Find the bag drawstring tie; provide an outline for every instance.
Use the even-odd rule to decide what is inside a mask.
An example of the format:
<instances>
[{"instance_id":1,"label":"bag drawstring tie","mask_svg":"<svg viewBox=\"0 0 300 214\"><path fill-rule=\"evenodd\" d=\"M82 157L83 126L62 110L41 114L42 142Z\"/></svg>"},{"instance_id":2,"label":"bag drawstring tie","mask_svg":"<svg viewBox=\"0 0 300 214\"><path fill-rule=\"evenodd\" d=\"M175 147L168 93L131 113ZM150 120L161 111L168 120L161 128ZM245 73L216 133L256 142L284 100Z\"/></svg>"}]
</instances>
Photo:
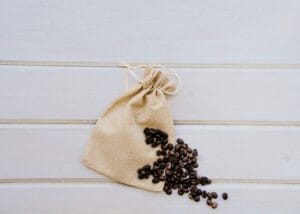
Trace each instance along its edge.
<instances>
[{"instance_id":1,"label":"bag drawstring tie","mask_svg":"<svg viewBox=\"0 0 300 214\"><path fill-rule=\"evenodd\" d=\"M130 74L137 82L142 83L143 83L143 80L139 79L138 75L135 73L134 69L144 68L148 67L155 68L161 68L164 70L160 72L162 72L169 76L171 76L175 77L177 81L177 85L175 90L171 92L167 92L167 91L164 92L165 94L174 95L178 93L181 89L182 88L182 84L181 79L177 72L173 71L162 65L154 65L150 66L146 65L137 65L133 66L129 64L121 64L119 65L121 68L125 68L126 73L125 74L125 78L124 80L126 89L128 89L128 74Z\"/></svg>"}]
</instances>

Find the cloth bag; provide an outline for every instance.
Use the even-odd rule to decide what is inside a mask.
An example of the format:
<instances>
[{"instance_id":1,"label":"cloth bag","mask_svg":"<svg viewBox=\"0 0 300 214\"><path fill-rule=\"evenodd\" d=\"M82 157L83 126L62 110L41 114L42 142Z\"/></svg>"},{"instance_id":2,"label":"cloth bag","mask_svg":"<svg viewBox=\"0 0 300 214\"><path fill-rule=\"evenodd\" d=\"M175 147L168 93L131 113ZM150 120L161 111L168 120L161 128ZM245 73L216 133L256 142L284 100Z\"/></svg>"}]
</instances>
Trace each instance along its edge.
<instances>
[{"instance_id":1,"label":"cloth bag","mask_svg":"<svg viewBox=\"0 0 300 214\"><path fill-rule=\"evenodd\" d=\"M151 191L162 191L163 187L163 183L152 184L151 179L138 179L137 169L147 164L151 164L158 158L156 155L157 148L153 148L145 143L145 137L143 132L146 127L158 129L168 133L169 142L173 143L175 140L175 134L172 116L165 96L177 93L179 86L180 80L178 76L178 86L168 78L172 73L163 71L157 68L146 66L143 79L139 81L134 87L128 90L120 97L113 102L99 118L84 151L83 158L83 162L87 167L108 177L118 182L128 185ZM133 71L127 66L128 70L133 76L137 77Z\"/></svg>"}]
</instances>

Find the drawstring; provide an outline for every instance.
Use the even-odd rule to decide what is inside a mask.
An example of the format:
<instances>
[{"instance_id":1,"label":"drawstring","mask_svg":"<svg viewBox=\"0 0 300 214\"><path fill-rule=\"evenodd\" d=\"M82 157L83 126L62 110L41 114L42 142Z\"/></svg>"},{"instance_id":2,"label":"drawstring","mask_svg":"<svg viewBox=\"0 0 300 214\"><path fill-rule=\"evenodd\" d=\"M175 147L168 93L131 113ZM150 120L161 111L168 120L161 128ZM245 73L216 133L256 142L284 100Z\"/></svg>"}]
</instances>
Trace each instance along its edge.
<instances>
[{"instance_id":1,"label":"drawstring","mask_svg":"<svg viewBox=\"0 0 300 214\"><path fill-rule=\"evenodd\" d=\"M118 65L122 68L125 68L126 73L125 74L125 78L124 80L126 89L128 89L128 74L130 74L137 82L142 83L142 81L137 75L134 71L133 69L140 68L145 68L148 66L146 65L139 65L133 66L129 64L122 64ZM178 93L181 89L182 88L182 84L180 76L174 71L170 70L166 67L162 65L153 65L150 67L157 68L161 68L165 69L161 72L164 72L166 75L175 77L177 81L177 85L176 90L172 92L168 92L166 91L164 92L165 94L174 95Z\"/></svg>"}]
</instances>

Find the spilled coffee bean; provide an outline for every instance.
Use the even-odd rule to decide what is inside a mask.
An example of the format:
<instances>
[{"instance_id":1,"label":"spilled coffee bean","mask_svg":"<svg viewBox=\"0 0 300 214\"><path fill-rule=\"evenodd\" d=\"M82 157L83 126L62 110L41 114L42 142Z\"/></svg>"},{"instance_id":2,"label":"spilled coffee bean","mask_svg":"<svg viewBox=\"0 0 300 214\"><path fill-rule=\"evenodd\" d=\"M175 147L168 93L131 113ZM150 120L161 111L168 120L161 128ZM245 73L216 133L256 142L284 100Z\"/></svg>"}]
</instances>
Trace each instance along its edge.
<instances>
[{"instance_id":1,"label":"spilled coffee bean","mask_svg":"<svg viewBox=\"0 0 300 214\"><path fill-rule=\"evenodd\" d=\"M168 142L168 134L158 129L146 128L144 130L146 144L155 148L160 146L160 150L156 152L158 159L152 163L152 166L146 165L139 169L138 170L138 179L148 179L152 175L152 183L164 182L164 186L163 189L166 194L171 195L176 189L178 195L182 195L187 194L190 199L196 202L201 201L201 198L206 199L206 204L214 209L216 209L218 205L215 201L218 197L217 192L208 192L198 187L198 185L206 185L211 184L211 180L205 176L199 176L196 170L198 166L197 159L198 151L189 147L182 138L178 138L175 145ZM227 201L228 193L223 193L222 198Z\"/></svg>"}]
</instances>

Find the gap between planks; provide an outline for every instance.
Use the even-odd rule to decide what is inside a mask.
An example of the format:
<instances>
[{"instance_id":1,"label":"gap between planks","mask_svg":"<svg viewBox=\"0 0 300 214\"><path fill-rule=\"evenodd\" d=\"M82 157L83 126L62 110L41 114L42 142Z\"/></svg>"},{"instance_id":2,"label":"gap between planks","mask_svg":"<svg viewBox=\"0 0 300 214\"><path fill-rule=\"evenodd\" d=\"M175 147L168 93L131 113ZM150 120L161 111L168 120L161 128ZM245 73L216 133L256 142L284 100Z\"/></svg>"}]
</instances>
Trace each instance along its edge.
<instances>
[{"instance_id":1,"label":"gap between planks","mask_svg":"<svg viewBox=\"0 0 300 214\"><path fill-rule=\"evenodd\" d=\"M159 62L147 63L139 62L141 63L133 62L128 62L129 64L134 65L146 65L144 64L153 65L163 65L170 68L226 68L235 69L233 68L239 69L243 68L244 69L284 69L282 68L289 69L300 69L300 64L233 64L229 63L225 64L208 64L186 63L175 63ZM71 67L119 67L122 62L116 63L94 62L86 62L64 61L29 61L7 60L0 60L0 65L21 66L48 66Z\"/></svg>"},{"instance_id":2,"label":"gap between planks","mask_svg":"<svg viewBox=\"0 0 300 214\"><path fill-rule=\"evenodd\" d=\"M300 121L233 121L211 120L207 121L205 120L174 120L174 124L177 125L233 125L258 126L300 126ZM38 125L57 124L57 125L62 124L66 125L71 124L92 124L90 125L96 124L97 120L79 119L0 119L0 123L1 125L10 124L14 125L23 124L30 124L28 125L34 124Z\"/></svg>"},{"instance_id":3,"label":"gap between planks","mask_svg":"<svg viewBox=\"0 0 300 214\"><path fill-rule=\"evenodd\" d=\"M13 183L96 183L100 182L105 183L117 183L115 182L114 182L108 178L98 178L100 179L94 178L41 178L15 179L11 178L13 179L0 179L0 184ZM300 180L286 180L266 179L213 179L213 183L232 184L285 184L296 185L300 185Z\"/></svg>"}]
</instances>

